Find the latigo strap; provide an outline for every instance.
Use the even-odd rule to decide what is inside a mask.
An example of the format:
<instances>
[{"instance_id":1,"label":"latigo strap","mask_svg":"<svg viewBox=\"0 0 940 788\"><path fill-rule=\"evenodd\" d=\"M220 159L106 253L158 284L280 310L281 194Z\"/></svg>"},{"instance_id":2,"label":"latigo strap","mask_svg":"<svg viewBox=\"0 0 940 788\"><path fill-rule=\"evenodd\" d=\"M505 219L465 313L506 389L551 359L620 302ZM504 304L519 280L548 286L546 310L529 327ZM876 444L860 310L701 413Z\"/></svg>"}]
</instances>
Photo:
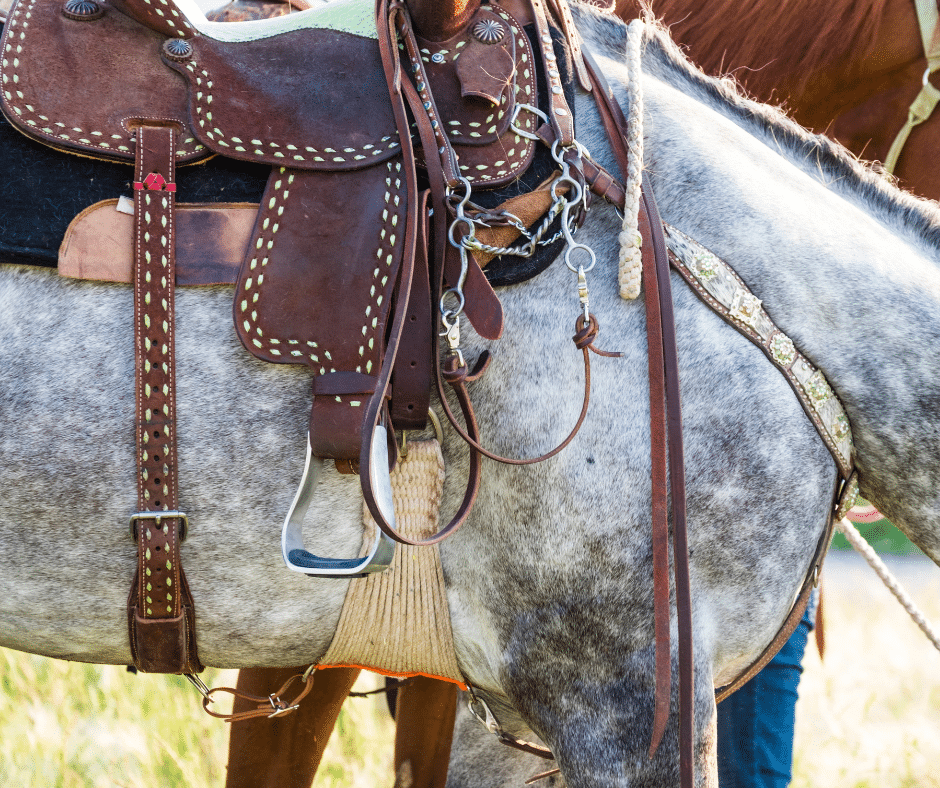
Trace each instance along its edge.
<instances>
[{"instance_id":1,"label":"latigo strap","mask_svg":"<svg viewBox=\"0 0 940 788\"><path fill-rule=\"evenodd\" d=\"M181 567L180 544L185 537L186 517L178 508L174 333L175 256L174 251L174 171L175 131L171 126L140 126L137 131L135 174L135 246L134 303L136 390L136 422L138 510L130 521L138 544L138 569L128 600L130 645L135 665L144 672L191 673L203 670L196 652L194 605Z\"/></svg>"}]
</instances>

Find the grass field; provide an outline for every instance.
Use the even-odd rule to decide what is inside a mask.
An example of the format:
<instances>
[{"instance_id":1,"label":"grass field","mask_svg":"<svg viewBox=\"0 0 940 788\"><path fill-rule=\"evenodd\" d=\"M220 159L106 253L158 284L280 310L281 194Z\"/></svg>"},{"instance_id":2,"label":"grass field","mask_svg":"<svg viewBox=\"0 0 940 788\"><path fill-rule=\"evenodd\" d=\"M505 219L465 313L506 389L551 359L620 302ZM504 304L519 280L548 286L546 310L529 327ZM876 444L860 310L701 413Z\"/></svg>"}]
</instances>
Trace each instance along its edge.
<instances>
[{"instance_id":1,"label":"grass field","mask_svg":"<svg viewBox=\"0 0 940 788\"><path fill-rule=\"evenodd\" d=\"M940 788L940 658L869 569L849 556L831 556L824 577L827 617L827 653L823 662L812 649L808 654L798 710L794 788ZM127 674L123 668L78 665L0 650L0 785L60 788L219 788L223 787L227 725L204 714L195 691L181 679ZM392 729L382 698L348 701L315 784L319 788L391 788ZM940 571L932 565L910 586L921 608L940 625ZM208 670L208 684L232 684L234 673ZM376 676L360 679L360 689L379 685ZM156 702L158 690L168 699L164 706Z\"/></svg>"}]
</instances>

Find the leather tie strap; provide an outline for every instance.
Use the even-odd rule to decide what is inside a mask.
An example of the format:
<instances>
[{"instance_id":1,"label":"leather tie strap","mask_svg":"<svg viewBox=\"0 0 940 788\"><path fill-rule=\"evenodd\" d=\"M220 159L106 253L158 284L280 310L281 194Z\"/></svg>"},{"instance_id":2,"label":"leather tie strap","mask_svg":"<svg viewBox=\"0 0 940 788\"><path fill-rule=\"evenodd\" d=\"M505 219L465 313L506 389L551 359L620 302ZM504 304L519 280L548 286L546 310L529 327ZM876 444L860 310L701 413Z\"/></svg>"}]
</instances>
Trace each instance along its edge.
<instances>
[{"instance_id":1,"label":"leather tie strap","mask_svg":"<svg viewBox=\"0 0 940 788\"><path fill-rule=\"evenodd\" d=\"M314 688L313 676L295 673L277 691L267 696L253 695L231 687L214 687L203 694L203 708L209 715L231 723L257 718L274 718L290 714L298 708L300 703ZM238 699L256 704L255 708L229 714L216 713L208 705L213 702L215 693L227 693ZM284 700L283 697L292 684L299 679L304 684L300 692L290 700Z\"/></svg>"},{"instance_id":2,"label":"leather tie strap","mask_svg":"<svg viewBox=\"0 0 940 788\"><path fill-rule=\"evenodd\" d=\"M135 204L135 248L134 299L138 510L130 520L138 545L138 568L128 601L129 634L134 665L143 672L192 673L203 670L196 652L194 607L180 562L180 544L185 535L186 515L178 510L174 334L175 256L174 252L175 132L173 127L141 125L137 131L134 192Z\"/></svg>"}]
</instances>

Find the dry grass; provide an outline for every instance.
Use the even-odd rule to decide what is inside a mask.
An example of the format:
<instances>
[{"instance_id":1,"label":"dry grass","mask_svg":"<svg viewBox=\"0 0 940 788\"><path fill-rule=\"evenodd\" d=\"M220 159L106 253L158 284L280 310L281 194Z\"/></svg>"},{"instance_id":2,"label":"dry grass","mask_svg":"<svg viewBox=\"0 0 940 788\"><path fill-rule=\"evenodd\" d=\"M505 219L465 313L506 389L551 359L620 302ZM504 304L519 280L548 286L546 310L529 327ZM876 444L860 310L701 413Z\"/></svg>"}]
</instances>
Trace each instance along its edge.
<instances>
[{"instance_id":1,"label":"dry grass","mask_svg":"<svg viewBox=\"0 0 940 788\"><path fill-rule=\"evenodd\" d=\"M199 695L182 678L127 674L124 668L67 663L0 649L0 785L34 788L216 788L224 787L228 726L202 712ZM332 737L316 781L317 788L375 788L392 785L392 725L382 697L348 701L336 728L342 735ZM204 678L212 686L234 684L235 672L207 671ZM371 674L358 682L357 689L371 689L379 684Z\"/></svg>"},{"instance_id":2,"label":"dry grass","mask_svg":"<svg viewBox=\"0 0 940 788\"><path fill-rule=\"evenodd\" d=\"M813 647L808 650L798 706L793 788L940 788L940 656L869 568L858 560L850 561L848 556L831 556L824 574L827 648L823 663ZM889 563L936 629L940 624L940 569L924 561L896 560Z\"/></svg>"},{"instance_id":3,"label":"dry grass","mask_svg":"<svg viewBox=\"0 0 940 788\"><path fill-rule=\"evenodd\" d=\"M132 676L120 668L73 664L0 650L0 785L66 788L222 788L228 727L202 713L196 692L177 677ZM794 788L940 788L940 656L909 620L868 568L837 555L827 568L826 589L828 652L822 664L813 649L808 654L798 710ZM315 784L316 788L386 788L392 784L392 727L381 697L348 701ZM910 587L921 608L940 625L940 570L932 566ZM232 684L234 674L209 670L208 684ZM376 676L360 679L360 689L379 685Z\"/></svg>"}]
</instances>

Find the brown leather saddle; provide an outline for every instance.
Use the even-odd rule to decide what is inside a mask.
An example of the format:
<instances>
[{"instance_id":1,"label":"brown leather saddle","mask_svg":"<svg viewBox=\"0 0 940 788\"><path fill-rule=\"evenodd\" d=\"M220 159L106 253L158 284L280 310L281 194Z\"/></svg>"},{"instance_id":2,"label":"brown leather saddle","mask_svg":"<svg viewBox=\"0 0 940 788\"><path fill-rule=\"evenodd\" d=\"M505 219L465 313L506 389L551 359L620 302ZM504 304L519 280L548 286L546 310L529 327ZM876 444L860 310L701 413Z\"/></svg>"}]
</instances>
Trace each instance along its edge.
<instances>
[{"instance_id":1,"label":"brown leather saddle","mask_svg":"<svg viewBox=\"0 0 940 788\"><path fill-rule=\"evenodd\" d=\"M187 521L177 504L173 328L176 168L218 155L271 166L271 173L236 287L233 313L236 330L247 351L268 362L305 364L315 371L307 463L302 484L284 526L283 556L291 570L348 578L387 567L397 538L387 469L394 463L393 429L422 429L426 424L436 346L432 308L444 297L452 348L462 312L481 336L497 339L503 327L500 303L471 253L457 245L445 219L462 213L470 194L515 182L530 168L542 126L566 146L573 141L573 119L563 96L554 43L563 28L572 51L578 44L564 3L556 3L553 22L540 0L511 0L523 20L496 3L459 3L456 17L434 1L343 0L290 16L240 23L210 23L189 0L17 0L3 34L2 111L24 134L65 152L135 165L135 311L139 511L131 519L141 558L129 611L134 657L145 670L171 669L165 653L189 653L195 670L194 614L178 556ZM300 526L324 457L341 469L360 473L366 503L382 529L363 559L324 559L304 549ZM441 538L465 520L475 494L480 457L474 451L468 490L460 510ZM144 643L168 640L176 644L144 655ZM549 119L535 107L540 89L548 97ZM465 218L457 230L473 236L473 222ZM465 414L470 439L477 441L472 415ZM523 24L535 25L531 41Z\"/></svg>"}]
</instances>

